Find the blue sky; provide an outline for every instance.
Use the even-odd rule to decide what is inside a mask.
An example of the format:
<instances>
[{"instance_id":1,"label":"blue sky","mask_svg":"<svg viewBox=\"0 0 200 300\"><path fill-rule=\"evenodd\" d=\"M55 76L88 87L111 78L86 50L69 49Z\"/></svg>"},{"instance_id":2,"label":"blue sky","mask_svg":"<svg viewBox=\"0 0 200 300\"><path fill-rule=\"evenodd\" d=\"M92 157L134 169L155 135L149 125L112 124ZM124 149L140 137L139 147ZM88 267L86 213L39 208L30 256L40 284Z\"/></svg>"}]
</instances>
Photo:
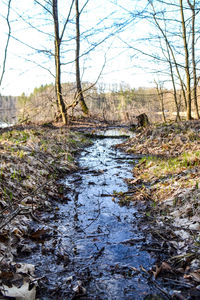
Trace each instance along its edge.
<instances>
[{"instance_id":1,"label":"blue sky","mask_svg":"<svg viewBox=\"0 0 200 300\"><path fill-rule=\"evenodd\" d=\"M90 0L81 16L81 32L85 34L81 42L81 54L85 54L81 57L81 72L83 81L95 82L106 60L106 63L99 81L108 84L112 84L124 82L129 84L132 87L153 86L154 77L149 71L153 62L149 63L147 59L143 56L135 55L132 49L128 49L126 42L143 49L149 47L145 41L141 42L143 38L147 37L150 28L148 24L145 20L139 21L134 19L132 15L135 11L145 5L146 1L134 0L118 0L104 0L103 2L96 0ZM42 84L46 84L54 82L54 60L51 55L47 55L44 51L53 51L53 27L51 16L31 0L20 0L16 1L12 0L11 4L10 21L12 32L12 37L9 44L6 70L0 93L3 95L20 95L23 91L27 94L31 93L34 87L38 87ZM75 81L74 53L75 45L74 41L75 29L73 22L66 27L62 52L63 56L62 60L63 64L62 69L62 82ZM2 9L0 21L1 25L1 42L0 64L2 65L4 47L7 35L7 26L5 18L7 11L7 5L8 0L0 0ZM114 35L86 55L87 51L97 44L107 36L117 29L113 27L105 31L104 27L112 26L115 22L120 28L120 24L132 18L133 19L119 35ZM69 1L63 0L58 1L60 9L60 19L65 20L66 15L69 10ZM80 8L85 2L84 0L80 0ZM62 21L59 29L62 30ZM42 5L46 0L41 0Z\"/></svg>"}]
</instances>

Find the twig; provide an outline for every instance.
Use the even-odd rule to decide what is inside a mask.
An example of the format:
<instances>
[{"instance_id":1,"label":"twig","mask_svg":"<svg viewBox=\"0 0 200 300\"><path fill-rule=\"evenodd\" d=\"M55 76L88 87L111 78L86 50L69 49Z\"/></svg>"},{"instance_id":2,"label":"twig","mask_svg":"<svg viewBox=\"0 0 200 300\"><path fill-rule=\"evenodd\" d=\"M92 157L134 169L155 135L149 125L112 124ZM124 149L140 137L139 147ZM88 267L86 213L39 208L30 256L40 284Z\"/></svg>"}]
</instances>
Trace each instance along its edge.
<instances>
[{"instance_id":1,"label":"twig","mask_svg":"<svg viewBox=\"0 0 200 300\"><path fill-rule=\"evenodd\" d=\"M0 230L4 227L15 217L19 214L22 209L21 208L17 208L15 211L10 214L4 222L2 222L0 226Z\"/></svg>"},{"instance_id":2,"label":"twig","mask_svg":"<svg viewBox=\"0 0 200 300\"><path fill-rule=\"evenodd\" d=\"M10 12L11 0L9 0L8 5L8 9L6 19L8 27L8 35L5 48L4 55L3 66L1 75L0 80L0 86L1 86L3 79L5 71L6 65L7 55L9 42L11 35L11 28L10 24L9 19Z\"/></svg>"},{"instance_id":3,"label":"twig","mask_svg":"<svg viewBox=\"0 0 200 300\"><path fill-rule=\"evenodd\" d=\"M159 284L155 281L157 280L152 280L152 278L150 278L150 275L148 271L142 266L140 266L140 267L143 272L140 271L140 274L144 277L146 278L148 275L148 280L158 289L169 299L171 299L171 298L167 292L159 286Z\"/></svg>"},{"instance_id":4,"label":"twig","mask_svg":"<svg viewBox=\"0 0 200 300\"><path fill-rule=\"evenodd\" d=\"M105 194L103 193L99 196L104 197L115 197L116 196L117 197L127 195L131 194L130 195L135 193L135 192L140 190L137 188L133 189L135 190L131 190L126 192L122 192L111 194Z\"/></svg>"}]
</instances>

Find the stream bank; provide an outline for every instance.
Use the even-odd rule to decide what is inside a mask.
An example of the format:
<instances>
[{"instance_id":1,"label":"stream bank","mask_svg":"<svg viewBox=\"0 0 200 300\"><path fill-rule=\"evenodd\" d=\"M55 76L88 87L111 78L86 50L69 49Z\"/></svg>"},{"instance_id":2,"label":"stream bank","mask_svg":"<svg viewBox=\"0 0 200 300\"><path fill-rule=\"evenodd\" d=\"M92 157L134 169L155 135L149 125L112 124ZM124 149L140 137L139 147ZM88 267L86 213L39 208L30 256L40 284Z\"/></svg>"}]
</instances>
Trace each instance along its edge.
<instances>
[{"instance_id":1,"label":"stream bank","mask_svg":"<svg viewBox=\"0 0 200 300\"><path fill-rule=\"evenodd\" d=\"M158 292L153 285L149 283L147 278L140 273L140 268L148 269L156 261L145 250L141 250L145 237L137 228L137 210L133 207L121 207L113 201L112 193L127 191L127 185L123 179L130 173L132 168L128 161L135 159L132 155L128 157L112 146L119 142L120 138L106 138L104 139L95 139L93 145L82 151L78 160L78 170L69 175L62 181L66 187L67 197L64 203L57 204L53 212L42 219L50 230L48 234L53 238L44 242L26 261L37 266L37 276L44 278L40 281L40 299L132 299L136 298L143 299L148 295Z\"/></svg>"},{"instance_id":2,"label":"stream bank","mask_svg":"<svg viewBox=\"0 0 200 300\"><path fill-rule=\"evenodd\" d=\"M127 200L127 203L138 200L138 203L144 202L146 205L143 222L147 224L147 232L157 241L157 245L161 244L163 251L167 254L168 272L162 269L162 261L158 264L154 270L154 278L160 278L164 287L167 282L174 283L177 299L200 299L200 190L199 186L200 180L200 122L196 120L177 123L159 124L150 125L145 128L138 128L135 132L135 137L124 142L118 147L130 153L140 154L144 157L133 167L133 179L127 180L129 187L133 192Z\"/></svg>"},{"instance_id":3,"label":"stream bank","mask_svg":"<svg viewBox=\"0 0 200 300\"><path fill-rule=\"evenodd\" d=\"M43 299L198 299L198 281L194 286L189 278L182 280L177 280L177 274L166 260L170 253L175 257L176 250L173 243L168 243L169 235L173 234L173 228L170 232L165 231L164 226L160 226L152 212L158 208L151 205L150 198L143 181L138 178L132 178L132 167L139 162L140 156L133 154L128 155L111 147L122 142L119 138L102 138L94 139L93 144L87 148L88 140L81 135L63 128L58 129L45 127L35 131L17 133L12 130L10 134L6 133L3 137L1 145L1 157L5 164L1 177L1 194L7 199L1 202L3 217L2 224L8 223L2 227L0 238L1 242L1 271L0 275L2 296L7 290L13 297L18 293L22 294L19 299L33 300L37 298ZM34 188L34 194L29 190L18 189L25 180L25 187L41 186L41 190ZM74 153L81 149L80 144L85 148L76 156L79 161L79 165L74 165ZM4 192L3 187L9 183L8 191L12 190L12 194ZM139 202L140 206L130 202L130 196ZM182 275L192 276L190 271L186 273L178 268ZM20 173L16 173L20 166L24 166ZM130 184L130 190L124 179ZM122 197L129 206L122 206L125 204ZM57 178L63 178L58 183ZM20 204L17 199L23 200Z\"/></svg>"},{"instance_id":4,"label":"stream bank","mask_svg":"<svg viewBox=\"0 0 200 300\"><path fill-rule=\"evenodd\" d=\"M2 300L6 296L29 300L40 299L135 299L151 299L151 294L157 294L158 299L165 299L165 295L151 282L145 271L151 267L156 259L141 247L145 240L144 234L138 230L137 226L139 215L135 207L120 207L114 200L113 194L120 192L126 192L128 188L124 178L130 175L132 167L129 161L137 160L136 156L128 156L112 146L120 142L120 138L95 139L91 145L80 152L78 169L73 162L73 152L78 150L81 145L88 145L88 141L82 135L61 129L42 128L36 131L33 129L13 130L3 132L1 148L2 165L1 186L2 195L7 198L1 200L2 219L1 226L1 271L0 275ZM9 191L13 188L12 196L8 192L3 194L3 186ZM59 176L64 178L57 183ZM34 187L33 191L29 190L30 186Z\"/></svg>"}]
</instances>

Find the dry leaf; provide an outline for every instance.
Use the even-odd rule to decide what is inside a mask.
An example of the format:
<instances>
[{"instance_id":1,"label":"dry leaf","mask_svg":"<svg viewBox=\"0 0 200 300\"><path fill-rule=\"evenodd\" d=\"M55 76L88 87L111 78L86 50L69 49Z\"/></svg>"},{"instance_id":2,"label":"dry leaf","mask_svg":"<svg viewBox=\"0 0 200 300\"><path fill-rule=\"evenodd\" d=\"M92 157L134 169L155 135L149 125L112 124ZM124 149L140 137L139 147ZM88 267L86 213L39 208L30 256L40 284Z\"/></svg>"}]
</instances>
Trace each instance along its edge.
<instances>
[{"instance_id":1,"label":"dry leaf","mask_svg":"<svg viewBox=\"0 0 200 300\"><path fill-rule=\"evenodd\" d=\"M186 279L192 279L197 282L200 282L200 272L190 272L189 274L185 274L184 277Z\"/></svg>"},{"instance_id":2,"label":"dry leaf","mask_svg":"<svg viewBox=\"0 0 200 300\"><path fill-rule=\"evenodd\" d=\"M171 272L172 270L171 266L167 263L166 262L162 262L161 267L162 271L164 271Z\"/></svg>"},{"instance_id":3,"label":"dry leaf","mask_svg":"<svg viewBox=\"0 0 200 300\"><path fill-rule=\"evenodd\" d=\"M22 273L29 274L33 276L35 271L35 266L32 264L23 263L23 264L21 263L19 264L17 264L15 265L16 269L16 273Z\"/></svg>"},{"instance_id":4,"label":"dry leaf","mask_svg":"<svg viewBox=\"0 0 200 300\"><path fill-rule=\"evenodd\" d=\"M49 233L49 229L46 229L42 228L35 231L36 232L31 233L31 238L34 239L41 239L48 231Z\"/></svg>"},{"instance_id":5,"label":"dry leaf","mask_svg":"<svg viewBox=\"0 0 200 300\"><path fill-rule=\"evenodd\" d=\"M153 273L154 278L156 279L159 274L161 271L161 267L158 267L156 264L156 271L152 271Z\"/></svg>"},{"instance_id":6,"label":"dry leaf","mask_svg":"<svg viewBox=\"0 0 200 300\"><path fill-rule=\"evenodd\" d=\"M152 271L155 279L156 279L158 275L162 272L171 272L172 270L171 266L167 263L166 262L162 262L161 266L159 268L156 264L156 271Z\"/></svg>"},{"instance_id":7,"label":"dry leaf","mask_svg":"<svg viewBox=\"0 0 200 300\"><path fill-rule=\"evenodd\" d=\"M1 271L0 274L0 279L4 279L9 280L13 278L14 276L13 272L5 271Z\"/></svg>"},{"instance_id":8,"label":"dry leaf","mask_svg":"<svg viewBox=\"0 0 200 300\"><path fill-rule=\"evenodd\" d=\"M34 285L33 287L30 291L29 288L29 284L30 283L26 282L19 288L15 286L9 287L5 285L2 285L2 289L1 291L4 297L5 296L9 297L13 297L17 300L35 300L36 298L36 288Z\"/></svg>"}]
</instances>

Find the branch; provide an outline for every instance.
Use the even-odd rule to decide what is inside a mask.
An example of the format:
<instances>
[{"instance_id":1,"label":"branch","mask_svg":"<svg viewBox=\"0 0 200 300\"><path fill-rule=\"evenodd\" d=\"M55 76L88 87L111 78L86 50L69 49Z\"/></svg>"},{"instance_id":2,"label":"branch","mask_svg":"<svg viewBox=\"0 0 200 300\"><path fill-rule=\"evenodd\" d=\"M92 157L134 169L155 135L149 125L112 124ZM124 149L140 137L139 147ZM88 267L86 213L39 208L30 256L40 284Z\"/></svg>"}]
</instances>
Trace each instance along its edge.
<instances>
[{"instance_id":1,"label":"branch","mask_svg":"<svg viewBox=\"0 0 200 300\"><path fill-rule=\"evenodd\" d=\"M80 93L83 93L87 91L93 87L95 86L99 79L101 75L106 64L106 54L105 57L104 63L100 72L95 82L88 87L83 90L80 92L75 94L75 98L73 102L67 106L67 110L71 108L74 108L78 103L78 99L80 95Z\"/></svg>"},{"instance_id":2,"label":"branch","mask_svg":"<svg viewBox=\"0 0 200 300\"><path fill-rule=\"evenodd\" d=\"M69 20L71 13L74 2L74 0L72 0L72 1L68 15L68 16L65 22L62 32L60 38L60 40L61 42L66 28L66 26L69 21Z\"/></svg>"},{"instance_id":3,"label":"branch","mask_svg":"<svg viewBox=\"0 0 200 300\"><path fill-rule=\"evenodd\" d=\"M9 31L8 30L8 35L5 49L4 56L3 65L2 72L0 80L0 86L1 86L3 79L5 71L6 66L7 54L9 42L11 34L11 27L9 21L10 10L11 2L13 0L9 0L8 4L8 8L7 15L6 19Z\"/></svg>"},{"instance_id":4,"label":"branch","mask_svg":"<svg viewBox=\"0 0 200 300\"><path fill-rule=\"evenodd\" d=\"M87 0L80 11L79 14L81 14L86 6L88 4L89 0Z\"/></svg>"},{"instance_id":5,"label":"branch","mask_svg":"<svg viewBox=\"0 0 200 300\"><path fill-rule=\"evenodd\" d=\"M40 1L35 0L33 1L39 5L50 14L52 15L52 12L46 7L39 2Z\"/></svg>"},{"instance_id":6,"label":"branch","mask_svg":"<svg viewBox=\"0 0 200 300\"><path fill-rule=\"evenodd\" d=\"M22 57L18 55L19 58L23 58L25 61L30 62L43 69L47 71L51 74L51 76L55 78L55 75L50 71L51 70L45 67L45 66L34 61L30 59L28 59L24 57Z\"/></svg>"}]
</instances>

